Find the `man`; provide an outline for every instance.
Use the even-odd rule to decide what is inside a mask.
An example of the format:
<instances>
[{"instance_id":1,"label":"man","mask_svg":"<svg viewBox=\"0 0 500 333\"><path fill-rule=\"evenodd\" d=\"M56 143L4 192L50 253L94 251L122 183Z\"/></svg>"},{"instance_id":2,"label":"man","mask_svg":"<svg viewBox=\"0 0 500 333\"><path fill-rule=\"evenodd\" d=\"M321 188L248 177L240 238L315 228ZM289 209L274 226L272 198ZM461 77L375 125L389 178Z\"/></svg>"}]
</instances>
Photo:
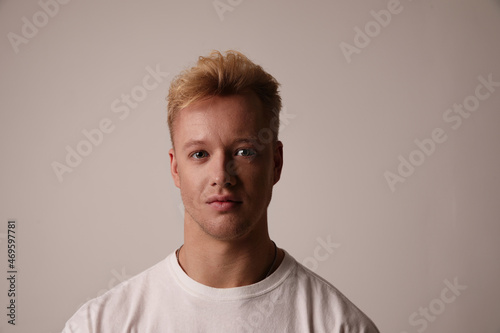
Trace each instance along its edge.
<instances>
[{"instance_id":1,"label":"man","mask_svg":"<svg viewBox=\"0 0 500 333\"><path fill-rule=\"evenodd\" d=\"M172 81L168 98L168 121L173 148L169 151L172 176L175 184L180 190L185 209L184 226L184 244L164 260L142 273L119 285L100 297L86 303L67 323L63 333L92 332L112 333L139 332L308 332L378 333L377 329L371 320L330 284L297 262L285 251L277 247L268 234L267 209L271 199L273 186L279 181L283 163L283 145L278 139L280 100L277 80L239 52L229 51L224 54L213 52L207 57L200 57L196 66L183 72Z\"/></svg>"}]
</instances>

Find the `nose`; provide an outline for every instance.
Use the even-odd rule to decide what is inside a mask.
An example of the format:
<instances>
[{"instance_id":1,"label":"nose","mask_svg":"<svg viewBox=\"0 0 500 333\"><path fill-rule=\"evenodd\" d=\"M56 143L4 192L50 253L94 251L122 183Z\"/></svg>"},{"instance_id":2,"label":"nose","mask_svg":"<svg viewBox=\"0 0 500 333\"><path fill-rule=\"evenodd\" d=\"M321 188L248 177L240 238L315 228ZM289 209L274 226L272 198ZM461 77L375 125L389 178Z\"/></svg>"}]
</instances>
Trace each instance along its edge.
<instances>
[{"instance_id":1,"label":"nose","mask_svg":"<svg viewBox=\"0 0 500 333\"><path fill-rule=\"evenodd\" d=\"M228 187L236 185L236 175L234 161L232 158L232 156L221 152L221 153L212 156L210 163L211 163L210 170L211 174L210 181L212 186Z\"/></svg>"}]
</instances>

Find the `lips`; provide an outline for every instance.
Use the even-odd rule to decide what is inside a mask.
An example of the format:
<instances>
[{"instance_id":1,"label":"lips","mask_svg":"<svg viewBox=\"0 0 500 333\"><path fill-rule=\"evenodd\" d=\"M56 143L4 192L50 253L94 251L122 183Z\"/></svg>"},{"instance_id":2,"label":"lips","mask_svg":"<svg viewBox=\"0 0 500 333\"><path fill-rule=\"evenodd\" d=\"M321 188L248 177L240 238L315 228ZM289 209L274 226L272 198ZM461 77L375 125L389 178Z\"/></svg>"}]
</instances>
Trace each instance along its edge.
<instances>
[{"instance_id":1,"label":"lips","mask_svg":"<svg viewBox=\"0 0 500 333\"><path fill-rule=\"evenodd\" d=\"M213 195L208 198L206 202L209 206L218 211L229 211L238 207L242 202L239 198L233 195Z\"/></svg>"}]
</instances>

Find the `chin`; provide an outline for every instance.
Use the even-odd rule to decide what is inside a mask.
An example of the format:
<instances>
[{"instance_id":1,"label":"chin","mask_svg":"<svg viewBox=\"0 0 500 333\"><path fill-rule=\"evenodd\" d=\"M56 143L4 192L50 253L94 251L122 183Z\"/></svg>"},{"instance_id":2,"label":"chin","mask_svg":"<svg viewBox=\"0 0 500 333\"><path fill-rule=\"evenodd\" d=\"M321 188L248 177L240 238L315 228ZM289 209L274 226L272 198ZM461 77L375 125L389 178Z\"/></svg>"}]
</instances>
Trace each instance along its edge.
<instances>
[{"instance_id":1,"label":"chin","mask_svg":"<svg viewBox=\"0 0 500 333\"><path fill-rule=\"evenodd\" d=\"M226 241L239 239L243 237L248 234L251 230L251 224L247 221L235 221L231 219L229 220L223 219L226 221L205 221L198 224L205 233L218 240L224 240Z\"/></svg>"}]
</instances>

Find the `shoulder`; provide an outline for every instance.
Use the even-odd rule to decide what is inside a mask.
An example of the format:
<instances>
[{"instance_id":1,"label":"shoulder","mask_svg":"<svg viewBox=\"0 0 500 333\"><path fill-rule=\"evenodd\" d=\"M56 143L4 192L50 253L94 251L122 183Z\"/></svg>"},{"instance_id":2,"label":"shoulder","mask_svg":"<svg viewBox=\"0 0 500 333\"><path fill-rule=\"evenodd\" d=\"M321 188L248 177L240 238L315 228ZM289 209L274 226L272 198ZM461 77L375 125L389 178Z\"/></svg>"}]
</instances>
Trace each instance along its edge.
<instances>
[{"instance_id":1,"label":"shoulder","mask_svg":"<svg viewBox=\"0 0 500 333\"><path fill-rule=\"evenodd\" d=\"M291 277L298 294L307 305L312 313L320 313L324 316L323 320L330 321L341 332L379 333L378 329L369 317L362 311L341 292L329 282L317 274L295 260L295 268Z\"/></svg>"},{"instance_id":2,"label":"shoulder","mask_svg":"<svg viewBox=\"0 0 500 333\"><path fill-rule=\"evenodd\" d=\"M75 333L100 332L103 325L107 326L113 322L119 321L122 318L126 318L129 314L134 312L136 308L142 306L141 301L146 295L151 294L156 290L161 283L167 271L167 257L153 266L123 282L114 287L99 297L89 300L79 308L76 312L66 323L63 333Z\"/></svg>"}]
</instances>

